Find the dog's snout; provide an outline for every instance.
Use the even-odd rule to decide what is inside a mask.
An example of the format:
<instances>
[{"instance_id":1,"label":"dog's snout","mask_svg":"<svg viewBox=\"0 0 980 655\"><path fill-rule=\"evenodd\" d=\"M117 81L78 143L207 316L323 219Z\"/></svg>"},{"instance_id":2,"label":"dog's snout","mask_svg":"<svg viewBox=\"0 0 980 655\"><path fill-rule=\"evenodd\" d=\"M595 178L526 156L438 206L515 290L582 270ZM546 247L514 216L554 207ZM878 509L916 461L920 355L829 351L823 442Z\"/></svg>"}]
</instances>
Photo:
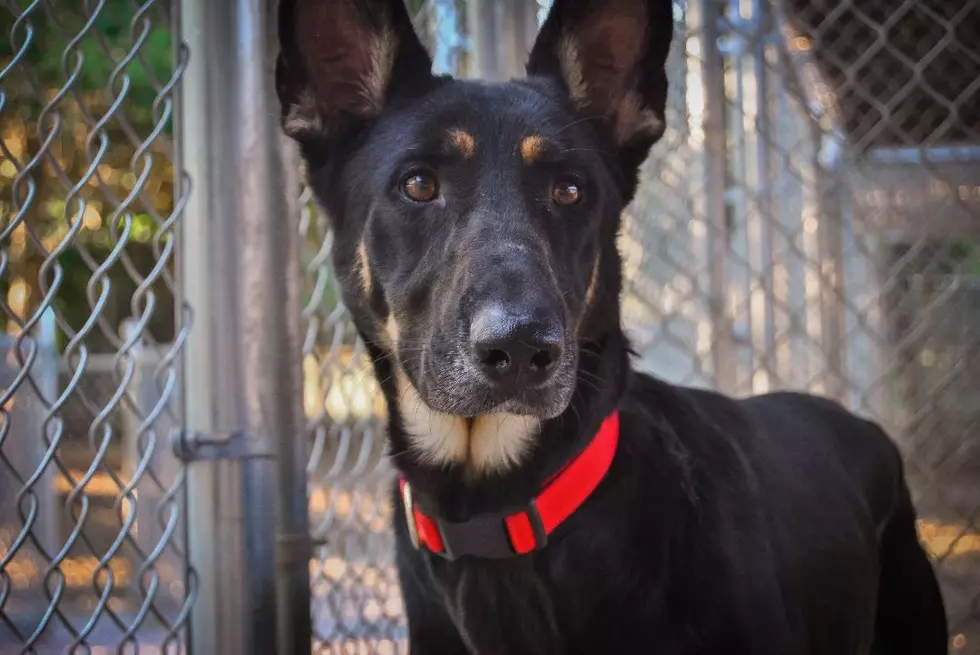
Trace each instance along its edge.
<instances>
[{"instance_id":1,"label":"dog's snout","mask_svg":"<svg viewBox=\"0 0 980 655\"><path fill-rule=\"evenodd\" d=\"M540 386L549 380L557 368L563 353L563 333L560 319L546 315L529 318L514 315L499 305L493 305L478 312L471 323L470 336L473 357L476 364L494 384L516 390L525 387Z\"/></svg>"}]
</instances>

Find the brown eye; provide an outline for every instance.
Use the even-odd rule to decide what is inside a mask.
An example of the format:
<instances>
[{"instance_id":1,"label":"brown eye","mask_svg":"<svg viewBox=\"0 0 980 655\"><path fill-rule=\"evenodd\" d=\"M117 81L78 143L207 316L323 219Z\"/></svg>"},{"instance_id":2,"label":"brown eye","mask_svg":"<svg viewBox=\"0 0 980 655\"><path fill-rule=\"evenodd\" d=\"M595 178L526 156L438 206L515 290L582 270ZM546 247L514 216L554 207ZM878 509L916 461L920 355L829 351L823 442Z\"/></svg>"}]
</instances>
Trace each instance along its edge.
<instances>
[{"instance_id":1,"label":"brown eye","mask_svg":"<svg viewBox=\"0 0 980 655\"><path fill-rule=\"evenodd\" d=\"M438 184L435 178L432 174L425 172L413 172L406 177L402 183L402 192L410 199L417 202L429 202L435 199L438 194Z\"/></svg>"},{"instance_id":2,"label":"brown eye","mask_svg":"<svg viewBox=\"0 0 980 655\"><path fill-rule=\"evenodd\" d=\"M581 191L580 187L577 183L570 181L556 183L552 190L552 199L556 204L566 206L578 203L581 197Z\"/></svg>"}]
</instances>

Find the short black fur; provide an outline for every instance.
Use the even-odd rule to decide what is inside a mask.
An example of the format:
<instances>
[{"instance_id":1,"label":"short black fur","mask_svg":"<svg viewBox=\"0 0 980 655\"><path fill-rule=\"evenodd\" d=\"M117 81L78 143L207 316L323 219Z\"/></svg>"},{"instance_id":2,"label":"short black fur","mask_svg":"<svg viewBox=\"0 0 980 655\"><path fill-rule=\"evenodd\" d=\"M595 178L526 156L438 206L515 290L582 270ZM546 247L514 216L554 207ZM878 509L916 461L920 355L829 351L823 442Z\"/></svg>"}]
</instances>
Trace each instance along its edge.
<instances>
[{"instance_id":1,"label":"short black fur","mask_svg":"<svg viewBox=\"0 0 980 655\"><path fill-rule=\"evenodd\" d=\"M543 483L588 442L605 416L617 408L621 417L621 443L611 469L599 488L539 552L500 561L465 557L453 562L411 547L402 504L394 493L397 557L413 653L498 655L631 653L692 654L936 655L947 652L945 616L937 582L916 537L912 507L897 450L880 428L823 399L784 392L740 401L707 391L676 387L630 369L630 347L620 325L621 262L616 243L621 213L636 191L639 166L662 132L667 85L664 68L674 25L671 0L557 0L529 60L527 78L497 85L435 77L400 0L283 0L280 17L282 49L276 71L284 128L299 144L310 182L335 231L334 263L357 328L365 340L389 407L390 456L428 514L452 521L526 505ZM552 354L546 383L532 384L519 375L503 386L472 353L489 317L511 326L529 324ZM530 444L516 445L509 457L458 452L424 434L411 413L422 406L431 417L459 417L467 426L505 414L536 421ZM438 184L435 200L417 201L406 195L406 179ZM579 194L575 203L558 203L554 190ZM417 395L416 405L405 406L406 389Z\"/></svg>"}]
</instances>

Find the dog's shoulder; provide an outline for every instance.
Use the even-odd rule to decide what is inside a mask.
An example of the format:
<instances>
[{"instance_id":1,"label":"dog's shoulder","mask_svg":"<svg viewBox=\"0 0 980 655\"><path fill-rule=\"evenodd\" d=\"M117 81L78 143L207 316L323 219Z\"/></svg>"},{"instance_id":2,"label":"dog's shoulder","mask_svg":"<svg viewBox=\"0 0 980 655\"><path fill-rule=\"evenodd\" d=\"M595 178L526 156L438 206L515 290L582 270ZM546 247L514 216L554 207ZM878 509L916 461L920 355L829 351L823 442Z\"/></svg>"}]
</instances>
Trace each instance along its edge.
<instances>
[{"instance_id":1,"label":"dog's shoulder","mask_svg":"<svg viewBox=\"0 0 980 655\"><path fill-rule=\"evenodd\" d=\"M815 484L820 483L823 488L845 487L858 491L877 525L882 525L891 514L900 495L904 477L902 455L897 445L879 424L856 415L834 400L802 393L781 392L758 396L740 401L763 437L767 452L785 453L788 473L807 471L813 472Z\"/></svg>"},{"instance_id":2,"label":"dog's shoulder","mask_svg":"<svg viewBox=\"0 0 980 655\"><path fill-rule=\"evenodd\" d=\"M828 456L835 455L843 461L871 460L880 467L901 468L901 459L897 446L877 423L859 416L832 399L800 392L776 392L737 400L757 429L772 438L785 440L794 448Z\"/></svg>"},{"instance_id":3,"label":"dog's shoulder","mask_svg":"<svg viewBox=\"0 0 980 655\"><path fill-rule=\"evenodd\" d=\"M834 400L801 392L777 392L737 399L712 390L672 385L647 375L637 374L630 387L628 411L642 418L636 422L645 431L669 436L675 445L671 450L681 454L678 461L691 462L692 477L702 488L706 479L716 486L721 479L744 487L746 476L755 479L763 496L784 497L789 492L802 502L830 506L838 502L866 506L878 525L891 514L903 480L902 460L898 447L879 425L853 413ZM803 479L807 488L820 490L820 496L799 488Z\"/></svg>"},{"instance_id":4,"label":"dog's shoulder","mask_svg":"<svg viewBox=\"0 0 980 655\"><path fill-rule=\"evenodd\" d=\"M766 450L768 446L788 448L801 455L848 459L870 458L889 467L901 467L901 459L897 446L879 424L859 416L833 399L803 392L782 391L738 398L734 398L712 390L671 385L645 377L647 381L641 387L652 390L661 398L671 398L675 422L692 427L713 430L724 436L738 440L750 450ZM644 395L652 399L652 393L640 394L641 403Z\"/></svg>"}]
</instances>

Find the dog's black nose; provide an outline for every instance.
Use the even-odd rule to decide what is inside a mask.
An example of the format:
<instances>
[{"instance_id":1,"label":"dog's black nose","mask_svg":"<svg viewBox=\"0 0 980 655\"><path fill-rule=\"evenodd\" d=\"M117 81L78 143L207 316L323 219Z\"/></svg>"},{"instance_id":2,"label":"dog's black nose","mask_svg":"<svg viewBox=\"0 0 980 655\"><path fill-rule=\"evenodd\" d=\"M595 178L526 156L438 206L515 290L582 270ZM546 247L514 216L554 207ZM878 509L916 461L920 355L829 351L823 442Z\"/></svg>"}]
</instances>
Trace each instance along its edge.
<instances>
[{"instance_id":1,"label":"dog's black nose","mask_svg":"<svg viewBox=\"0 0 980 655\"><path fill-rule=\"evenodd\" d=\"M470 335L473 356L477 364L488 378L498 385L515 387L544 385L556 370L563 351L563 333L560 321L547 317L530 319L514 316L501 306L497 305L482 309L471 322Z\"/></svg>"}]
</instances>

